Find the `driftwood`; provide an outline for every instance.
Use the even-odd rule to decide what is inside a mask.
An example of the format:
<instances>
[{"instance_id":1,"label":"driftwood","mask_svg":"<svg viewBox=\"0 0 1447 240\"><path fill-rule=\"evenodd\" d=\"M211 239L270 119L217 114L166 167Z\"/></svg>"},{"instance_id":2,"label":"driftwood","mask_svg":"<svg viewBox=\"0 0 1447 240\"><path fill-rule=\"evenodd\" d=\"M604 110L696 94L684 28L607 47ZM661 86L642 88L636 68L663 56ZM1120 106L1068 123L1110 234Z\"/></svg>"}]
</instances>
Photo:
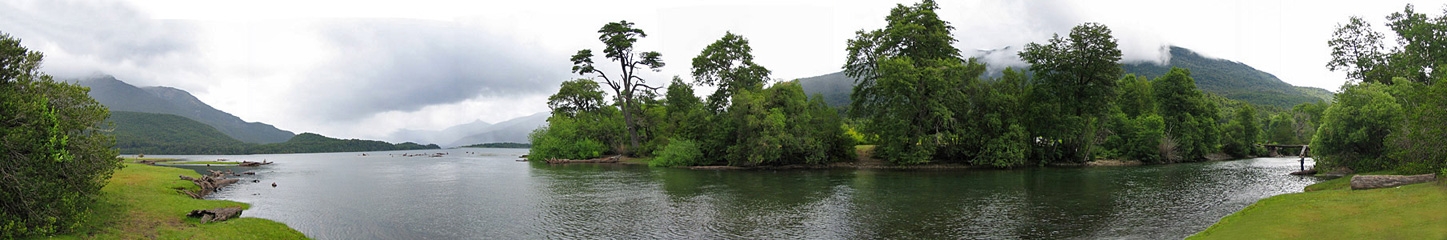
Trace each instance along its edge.
<instances>
[{"instance_id":1,"label":"driftwood","mask_svg":"<svg viewBox=\"0 0 1447 240\"><path fill-rule=\"evenodd\" d=\"M617 163L620 161L621 155L619 156L615 156L603 158L587 159L582 160L560 159L550 159L546 160L547 163L552 164L557 164L580 163Z\"/></svg>"},{"instance_id":2,"label":"driftwood","mask_svg":"<svg viewBox=\"0 0 1447 240\"><path fill-rule=\"evenodd\" d=\"M239 179L229 179L225 177L228 175L232 175L234 173L211 170L207 170L212 174L195 178L183 175L179 175L180 179L190 181L200 187L200 189L195 191L189 190L180 190L180 192L196 199L201 199L214 192L220 190L224 187L239 181Z\"/></svg>"},{"instance_id":3,"label":"driftwood","mask_svg":"<svg viewBox=\"0 0 1447 240\"><path fill-rule=\"evenodd\" d=\"M188 217L192 217L201 218L201 223L216 222L224 221L228 219L238 217L244 211L239 207L225 207L223 208L219 208L207 210L194 210L187 214Z\"/></svg>"},{"instance_id":4,"label":"driftwood","mask_svg":"<svg viewBox=\"0 0 1447 240\"><path fill-rule=\"evenodd\" d=\"M1435 181L1435 174L1422 174L1420 175L1411 175L1407 176L1399 175L1356 175L1352 177L1350 181L1351 189L1356 190L1393 187L1397 186Z\"/></svg>"},{"instance_id":5,"label":"driftwood","mask_svg":"<svg viewBox=\"0 0 1447 240\"><path fill-rule=\"evenodd\" d=\"M238 166L249 167L253 167L263 165L268 165L273 163L275 162L269 162L265 160L261 162L242 161Z\"/></svg>"}]
</instances>

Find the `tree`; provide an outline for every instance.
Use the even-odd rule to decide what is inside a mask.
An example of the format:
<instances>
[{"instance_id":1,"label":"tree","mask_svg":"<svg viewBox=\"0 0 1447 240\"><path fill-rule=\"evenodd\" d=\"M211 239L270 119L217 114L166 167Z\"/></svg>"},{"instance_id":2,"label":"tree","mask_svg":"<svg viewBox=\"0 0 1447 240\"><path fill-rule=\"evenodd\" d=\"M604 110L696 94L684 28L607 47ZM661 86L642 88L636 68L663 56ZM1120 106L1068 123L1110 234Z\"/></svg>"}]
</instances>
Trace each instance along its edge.
<instances>
[{"instance_id":1,"label":"tree","mask_svg":"<svg viewBox=\"0 0 1447 240\"><path fill-rule=\"evenodd\" d=\"M1346 86L1335 98L1337 102L1326 109L1319 129L1311 142L1311 150L1317 161L1317 166L1328 169L1343 167L1359 172L1382 170L1389 167L1384 158L1386 151L1384 140L1398 125L1403 118L1403 111L1396 98L1388 94L1384 84L1372 83L1364 83L1359 85Z\"/></svg>"},{"instance_id":2,"label":"tree","mask_svg":"<svg viewBox=\"0 0 1447 240\"><path fill-rule=\"evenodd\" d=\"M51 76L38 72L44 55L20 46L20 40L0 32L0 153L0 197L0 238L10 239L34 235L46 235L75 229L88 212L88 208L114 171L122 166L114 149L114 138L100 130L109 114L108 109L90 97L87 88L72 84L54 81Z\"/></svg>"},{"instance_id":3,"label":"tree","mask_svg":"<svg viewBox=\"0 0 1447 240\"><path fill-rule=\"evenodd\" d=\"M1157 111L1163 119L1166 131L1165 136L1176 143L1182 160L1198 160L1215 150L1215 146L1218 142L1218 133L1216 123L1218 110L1214 103L1208 100L1205 95L1197 88L1189 70L1174 67L1163 76L1153 79L1150 84L1158 106ZM1164 159L1169 162L1176 159Z\"/></svg>"},{"instance_id":4,"label":"tree","mask_svg":"<svg viewBox=\"0 0 1447 240\"><path fill-rule=\"evenodd\" d=\"M1267 125L1266 134L1267 142L1275 144L1296 144L1300 142L1297 137L1295 126L1297 126L1296 119L1292 117L1293 112L1284 112L1272 115Z\"/></svg>"},{"instance_id":5,"label":"tree","mask_svg":"<svg viewBox=\"0 0 1447 240\"><path fill-rule=\"evenodd\" d=\"M584 49L579 51L569 59L573 62L572 72L582 75L596 74L594 76L603 78L605 83L612 89L618 100L617 104L622 108L624 127L628 134L630 143L630 149L639 149L639 138L636 123L633 114L636 101L635 94L640 91L649 91L658 89L646 84L645 80L636 74L639 69L645 67L654 71L658 71L665 65L661 58L661 54L654 51L635 53L634 46L638 39L648 36L643 30L632 27L634 23L626 21L621 21L605 24L599 31L599 40L605 44L605 57L620 64L616 80L594 66L592 49Z\"/></svg>"},{"instance_id":6,"label":"tree","mask_svg":"<svg viewBox=\"0 0 1447 240\"><path fill-rule=\"evenodd\" d=\"M595 82L589 79L577 79L563 82L558 92L548 98L548 105L552 110L554 115L564 115L570 117L574 117L581 112L595 112L602 108L605 102L603 92L599 90L600 86Z\"/></svg>"},{"instance_id":7,"label":"tree","mask_svg":"<svg viewBox=\"0 0 1447 240\"><path fill-rule=\"evenodd\" d=\"M696 57L692 59L692 74L698 84L708 86L715 86L719 87L708 99L709 108L716 112L723 111L731 96L743 90L761 90L768 80L769 70L754 63L748 40L730 32L726 32L725 36L708 46Z\"/></svg>"},{"instance_id":8,"label":"tree","mask_svg":"<svg viewBox=\"0 0 1447 240\"><path fill-rule=\"evenodd\" d=\"M1438 66L1447 65L1447 15L1434 17L1415 12L1413 5L1407 4L1403 11L1391 14L1387 18L1387 25L1396 36L1397 46L1387 51L1381 42L1384 36L1372 29L1370 24L1358 17L1349 18L1348 23L1339 25L1328 43L1332 48L1332 60L1327 63L1328 69L1335 71L1346 71L1349 79L1387 84L1393 84L1392 78L1401 77L1413 83L1431 84L1431 79L1437 79L1445 76Z\"/></svg>"},{"instance_id":9,"label":"tree","mask_svg":"<svg viewBox=\"0 0 1447 240\"><path fill-rule=\"evenodd\" d=\"M1030 65L1030 69L1040 82L1035 92L1040 100L1054 102L1060 112L1047 114L1064 116L1053 124L1056 130L1046 130L1044 137L1061 140L1070 161L1081 162L1088 161L1100 126L1099 118L1106 115L1116 96L1117 81L1123 72L1118 62L1121 58L1121 53L1110 29L1098 23L1086 23L1073 28L1068 37L1063 38L1057 34L1044 45L1033 43L1027 44L1019 56Z\"/></svg>"},{"instance_id":10,"label":"tree","mask_svg":"<svg viewBox=\"0 0 1447 240\"><path fill-rule=\"evenodd\" d=\"M956 41L949 32L954 28L934 14L938 6L933 0L926 0L913 6L897 5L885 19L888 23L885 29L856 32L856 37L848 42L849 58L844 66L846 75L857 80L851 96L851 112L867 119L866 131L878 134L878 144L874 155L898 164L915 164L929 162L940 146L952 144L957 126L958 104L966 104L961 89L971 81L975 81L984 70L984 66L973 59L965 60L951 44Z\"/></svg>"},{"instance_id":11,"label":"tree","mask_svg":"<svg viewBox=\"0 0 1447 240\"><path fill-rule=\"evenodd\" d=\"M1259 136L1260 128L1257 120L1255 108L1251 104L1243 103L1236 110L1234 116L1228 124L1226 135L1228 138L1223 149L1226 153L1238 158L1246 157L1255 153L1256 145L1256 141Z\"/></svg>"},{"instance_id":12,"label":"tree","mask_svg":"<svg viewBox=\"0 0 1447 240\"><path fill-rule=\"evenodd\" d=\"M1339 25L1333 34L1333 38L1328 43L1332 50L1331 54L1332 60L1327 63L1328 69L1334 71L1346 71L1348 79L1366 82L1385 81L1379 68L1386 65L1386 57L1383 53L1382 35L1371 29L1371 25L1361 18L1354 16L1349 18L1349 22L1344 25Z\"/></svg>"}]
</instances>

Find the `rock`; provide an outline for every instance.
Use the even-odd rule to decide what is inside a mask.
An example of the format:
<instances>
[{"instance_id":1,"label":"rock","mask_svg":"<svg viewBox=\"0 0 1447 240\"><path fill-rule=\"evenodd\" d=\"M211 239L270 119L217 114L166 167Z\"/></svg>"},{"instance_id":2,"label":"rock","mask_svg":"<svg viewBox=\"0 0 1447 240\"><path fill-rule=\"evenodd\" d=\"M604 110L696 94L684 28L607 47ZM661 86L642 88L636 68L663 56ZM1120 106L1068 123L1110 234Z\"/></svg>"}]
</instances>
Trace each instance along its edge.
<instances>
[{"instance_id":1,"label":"rock","mask_svg":"<svg viewBox=\"0 0 1447 240\"><path fill-rule=\"evenodd\" d=\"M1317 174L1317 170L1313 168L1314 169L1309 169L1301 171L1298 171L1290 173L1290 175L1313 175Z\"/></svg>"},{"instance_id":2,"label":"rock","mask_svg":"<svg viewBox=\"0 0 1447 240\"><path fill-rule=\"evenodd\" d=\"M1398 175L1354 175L1350 181L1351 189L1356 190L1370 189L1392 187L1411 184L1428 182L1436 180L1435 174L1423 174L1419 175L1412 175L1408 176Z\"/></svg>"}]
</instances>

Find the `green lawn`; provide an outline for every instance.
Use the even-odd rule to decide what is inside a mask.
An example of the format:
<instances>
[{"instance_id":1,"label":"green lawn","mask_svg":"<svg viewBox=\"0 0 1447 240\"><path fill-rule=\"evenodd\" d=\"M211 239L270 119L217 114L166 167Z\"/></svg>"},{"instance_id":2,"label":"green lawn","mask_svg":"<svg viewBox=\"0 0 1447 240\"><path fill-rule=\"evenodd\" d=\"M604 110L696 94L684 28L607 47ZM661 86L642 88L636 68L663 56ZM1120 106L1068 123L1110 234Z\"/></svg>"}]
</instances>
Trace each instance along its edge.
<instances>
[{"instance_id":1,"label":"green lawn","mask_svg":"<svg viewBox=\"0 0 1447 240\"><path fill-rule=\"evenodd\" d=\"M184 162L168 162L165 164L182 164L199 165L206 164L227 165L237 165L241 162L229 161L186 161Z\"/></svg>"},{"instance_id":2,"label":"green lawn","mask_svg":"<svg viewBox=\"0 0 1447 240\"><path fill-rule=\"evenodd\" d=\"M234 201L193 199L177 192L177 188L197 188L191 182L179 179L178 175L197 176L196 172L184 169L127 163L124 169L118 170L103 189L96 206L91 209L91 217L83 223L85 230L68 235L54 237L61 239L306 239L303 234L281 223L265 219L245 217L217 223L201 224L198 219L184 217L191 210L236 206L250 208L247 204Z\"/></svg>"},{"instance_id":3,"label":"green lawn","mask_svg":"<svg viewBox=\"0 0 1447 240\"><path fill-rule=\"evenodd\" d=\"M1308 192L1279 195L1261 200L1237 212L1225 217L1204 231L1190 237L1190 239L1447 239L1447 182L1442 181L1389 188L1365 190L1350 190L1348 177L1320 183L1307 187Z\"/></svg>"}]
</instances>

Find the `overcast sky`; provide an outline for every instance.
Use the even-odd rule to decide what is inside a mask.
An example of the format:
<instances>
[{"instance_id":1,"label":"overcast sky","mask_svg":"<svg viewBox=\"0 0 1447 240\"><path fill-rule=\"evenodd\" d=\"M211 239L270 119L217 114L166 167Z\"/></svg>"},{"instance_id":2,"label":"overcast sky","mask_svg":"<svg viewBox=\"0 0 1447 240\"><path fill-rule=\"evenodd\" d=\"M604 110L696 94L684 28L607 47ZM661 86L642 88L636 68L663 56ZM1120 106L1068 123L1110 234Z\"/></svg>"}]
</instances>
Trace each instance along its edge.
<instances>
[{"instance_id":1,"label":"overcast sky","mask_svg":"<svg viewBox=\"0 0 1447 240\"><path fill-rule=\"evenodd\" d=\"M545 101L561 81L578 77L569 73L568 56L583 48L601 49L596 30L609 21L628 20L649 34L637 45L640 50L661 52L667 65L662 72L646 76L655 86L665 84L672 75L688 76L689 59L729 30L750 40L757 62L773 71L775 79L793 79L838 72L845 59L845 43L857 30L881 28L890 9L899 1L794 1L788 0L682 1L308 1L286 0L216 1L30 1L0 0L0 31L22 39L24 46L46 53L45 72L67 79L106 73L137 86L168 86L186 90L213 106L249 121L266 122L286 130L347 138L385 139L399 129L436 130L477 120L494 123L547 110ZM1443 11L1444 1L972 1L940 1L940 16L956 27L954 35L965 52L1040 42L1083 22L1102 22L1113 30L1128 61L1160 61L1162 44L1190 48L1208 56L1242 62L1277 76L1291 84L1336 90L1344 81L1344 74L1325 70L1330 51L1326 44L1335 26L1353 15L1363 17L1385 32L1384 17L1414 2L1418 11L1438 17ZM1020 63L1010 54L994 54L987 59L997 66Z\"/></svg>"}]
</instances>

